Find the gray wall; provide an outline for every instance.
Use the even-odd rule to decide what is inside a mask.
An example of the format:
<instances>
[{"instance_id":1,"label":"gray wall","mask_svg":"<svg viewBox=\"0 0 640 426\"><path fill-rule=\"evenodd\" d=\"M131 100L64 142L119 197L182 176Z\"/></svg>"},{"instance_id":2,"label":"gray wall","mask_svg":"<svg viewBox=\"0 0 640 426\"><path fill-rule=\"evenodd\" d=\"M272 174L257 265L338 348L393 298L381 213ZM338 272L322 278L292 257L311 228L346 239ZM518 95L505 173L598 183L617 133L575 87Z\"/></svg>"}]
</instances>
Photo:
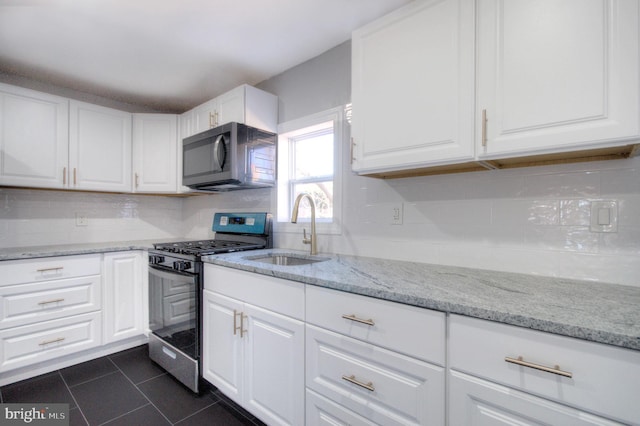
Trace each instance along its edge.
<instances>
[{"instance_id":1,"label":"gray wall","mask_svg":"<svg viewBox=\"0 0 640 426\"><path fill-rule=\"evenodd\" d=\"M288 121L349 103L351 96L351 41L348 41L326 52L321 55L294 67L280 74L258 84L257 87L279 96L279 123Z\"/></svg>"}]
</instances>

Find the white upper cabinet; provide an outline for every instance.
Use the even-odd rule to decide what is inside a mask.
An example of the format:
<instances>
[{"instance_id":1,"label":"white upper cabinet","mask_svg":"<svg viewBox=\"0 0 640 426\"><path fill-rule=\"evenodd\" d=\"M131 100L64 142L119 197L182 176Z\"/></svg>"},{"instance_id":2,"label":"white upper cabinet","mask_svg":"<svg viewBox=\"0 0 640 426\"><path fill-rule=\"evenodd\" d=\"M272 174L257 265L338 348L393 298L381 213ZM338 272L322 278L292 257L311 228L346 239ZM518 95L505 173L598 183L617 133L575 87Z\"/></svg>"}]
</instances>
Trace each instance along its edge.
<instances>
[{"instance_id":1,"label":"white upper cabinet","mask_svg":"<svg viewBox=\"0 0 640 426\"><path fill-rule=\"evenodd\" d=\"M0 185L52 188L63 188L67 186L68 136L68 100L63 98L8 85L0 84Z\"/></svg>"},{"instance_id":2,"label":"white upper cabinet","mask_svg":"<svg viewBox=\"0 0 640 426\"><path fill-rule=\"evenodd\" d=\"M133 192L176 193L178 185L178 159L177 155L178 145L177 116L169 114L133 114Z\"/></svg>"},{"instance_id":3,"label":"white upper cabinet","mask_svg":"<svg viewBox=\"0 0 640 426\"><path fill-rule=\"evenodd\" d=\"M473 2L466 0L431 0L415 2L353 32L352 50L353 170L363 173L418 168L433 165L470 160L474 157L473 129L474 87L474 15Z\"/></svg>"},{"instance_id":4,"label":"white upper cabinet","mask_svg":"<svg viewBox=\"0 0 640 426\"><path fill-rule=\"evenodd\" d=\"M69 160L71 188L76 189L104 191L131 192L131 114L126 112L77 101L70 100L70 151Z\"/></svg>"},{"instance_id":5,"label":"white upper cabinet","mask_svg":"<svg viewBox=\"0 0 640 426\"><path fill-rule=\"evenodd\" d=\"M352 48L352 100L353 104L352 143L352 169L359 173L386 177L426 173L440 170L499 168L502 164L531 165L538 161L605 155L612 159L631 152L632 146L640 141L639 2L634 0L419 0L353 32Z\"/></svg>"},{"instance_id":6,"label":"white upper cabinet","mask_svg":"<svg viewBox=\"0 0 640 426\"><path fill-rule=\"evenodd\" d=\"M181 133L185 137L231 122L237 122L268 131L277 132L278 99L276 96L246 84L237 87L203 104L184 114L182 118L185 127Z\"/></svg>"},{"instance_id":7,"label":"white upper cabinet","mask_svg":"<svg viewBox=\"0 0 640 426\"><path fill-rule=\"evenodd\" d=\"M480 158L495 158L603 147L623 144L640 136L638 0L508 0L479 0L478 7L477 127L476 132ZM487 119L484 127L481 118L484 109Z\"/></svg>"}]
</instances>

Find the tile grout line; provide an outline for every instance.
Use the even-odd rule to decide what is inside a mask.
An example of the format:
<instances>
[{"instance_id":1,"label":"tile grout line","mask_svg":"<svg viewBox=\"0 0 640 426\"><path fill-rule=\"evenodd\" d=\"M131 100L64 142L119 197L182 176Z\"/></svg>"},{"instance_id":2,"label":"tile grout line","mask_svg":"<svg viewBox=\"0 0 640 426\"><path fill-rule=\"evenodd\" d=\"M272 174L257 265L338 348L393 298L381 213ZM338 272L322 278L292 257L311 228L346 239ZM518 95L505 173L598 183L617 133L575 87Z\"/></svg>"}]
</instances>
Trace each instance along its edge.
<instances>
[{"instance_id":1,"label":"tile grout line","mask_svg":"<svg viewBox=\"0 0 640 426\"><path fill-rule=\"evenodd\" d=\"M60 377L68 391L74 402L78 410L82 416L86 424L89 425L89 422L75 397L63 375L62 375L60 370L57 370L57 373Z\"/></svg>"},{"instance_id":2,"label":"tile grout line","mask_svg":"<svg viewBox=\"0 0 640 426\"><path fill-rule=\"evenodd\" d=\"M189 418L190 418L203 411L219 403L219 401L212 401L212 403L193 413L181 419L174 423L171 424L174 425L178 425L182 422Z\"/></svg>"},{"instance_id":3,"label":"tile grout line","mask_svg":"<svg viewBox=\"0 0 640 426\"><path fill-rule=\"evenodd\" d=\"M123 375L134 387L149 403L150 405L154 407L167 422L171 425L175 424L170 421L160 409L149 399L145 393L141 391L139 387L129 378L111 358L111 356L107 356L107 358ZM109 421L114 420L113 418Z\"/></svg>"},{"instance_id":4,"label":"tile grout line","mask_svg":"<svg viewBox=\"0 0 640 426\"><path fill-rule=\"evenodd\" d=\"M119 419L127 415L142 409L148 406L153 405L149 403L148 403L141 406L131 410L128 412L122 414L97 425L100 426L107 425L115 420Z\"/></svg>"}]
</instances>

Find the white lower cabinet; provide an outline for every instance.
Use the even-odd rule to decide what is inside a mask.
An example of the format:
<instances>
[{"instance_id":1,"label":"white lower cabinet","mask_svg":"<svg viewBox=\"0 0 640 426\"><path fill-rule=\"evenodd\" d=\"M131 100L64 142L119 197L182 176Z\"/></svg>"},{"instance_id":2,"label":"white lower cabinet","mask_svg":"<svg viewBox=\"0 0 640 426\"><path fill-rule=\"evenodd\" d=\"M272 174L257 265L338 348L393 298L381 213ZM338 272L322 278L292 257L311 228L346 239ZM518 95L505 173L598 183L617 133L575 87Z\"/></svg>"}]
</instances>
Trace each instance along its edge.
<instances>
[{"instance_id":1,"label":"white lower cabinet","mask_svg":"<svg viewBox=\"0 0 640 426\"><path fill-rule=\"evenodd\" d=\"M306 390L306 426L372 426L377 424L316 393L308 389Z\"/></svg>"},{"instance_id":2,"label":"white lower cabinet","mask_svg":"<svg viewBox=\"0 0 640 426\"><path fill-rule=\"evenodd\" d=\"M64 256L5 261L0 262L0 385L5 385L145 343L145 335L147 311L144 293L147 262L143 262L144 251L123 251L113 253Z\"/></svg>"},{"instance_id":3,"label":"white lower cabinet","mask_svg":"<svg viewBox=\"0 0 640 426\"><path fill-rule=\"evenodd\" d=\"M101 323L101 312L93 312L20 327L11 328L0 331L0 355L1 360L0 371L5 371L53 359L102 345Z\"/></svg>"},{"instance_id":4,"label":"white lower cabinet","mask_svg":"<svg viewBox=\"0 0 640 426\"><path fill-rule=\"evenodd\" d=\"M287 314L295 313L304 303L304 285L205 264L205 287L203 299L203 377L222 391L227 396L269 425L302 425L304 421L304 322ZM272 310L274 305L291 305L291 313L284 307L282 313Z\"/></svg>"},{"instance_id":5,"label":"white lower cabinet","mask_svg":"<svg viewBox=\"0 0 640 426\"><path fill-rule=\"evenodd\" d=\"M445 425L445 314L400 304L313 286L307 286L306 301L307 320L306 331L306 363L307 409L307 425L335 424Z\"/></svg>"},{"instance_id":6,"label":"white lower cabinet","mask_svg":"<svg viewBox=\"0 0 640 426\"><path fill-rule=\"evenodd\" d=\"M103 309L104 317L104 342L108 343L124 339L142 334L146 327L144 307L147 303L143 297L143 270L142 251L124 251L122 252L108 253L104 254L104 305Z\"/></svg>"},{"instance_id":7,"label":"white lower cabinet","mask_svg":"<svg viewBox=\"0 0 640 426\"><path fill-rule=\"evenodd\" d=\"M450 396L449 405L449 425L479 425L486 426L515 425L519 426L532 425L541 425L584 426L591 425L610 426L623 424L590 414L584 411L553 402L539 397L456 371L451 371L449 377Z\"/></svg>"},{"instance_id":8,"label":"white lower cabinet","mask_svg":"<svg viewBox=\"0 0 640 426\"><path fill-rule=\"evenodd\" d=\"M102 345L102 316L101 255L89 255L8 261L1 263L0 284L0 373L16 369L67 355Z\"/></svg>"},{"instance_id":9,"label":"white lower cabinet","mask_svg":"<svg viewBox=\"0 0 640 426\"><path fill-rule=\"evenodd\" d=\"M449 425L500 425L504 424L523 425L583 425L640 424L640 406L637 399L640 394L640 352L473 318L451 315L449 330L449 351L450 383Z\"/></svg>"},{"instance_id":10,"label":"white lower cabinet","mask_svg":"<svg viewBox=\"0 0 640 426\"><path fill-rule=\"evenodd\" d=\"M306 334L307 370L306 387L334 401L339 402L348 409L377 424L398 425L443 425L445 400L444 383L444 368L437 366L360 341L343 336L311 325L307 325Z\"/></svg>"}]
</instances>

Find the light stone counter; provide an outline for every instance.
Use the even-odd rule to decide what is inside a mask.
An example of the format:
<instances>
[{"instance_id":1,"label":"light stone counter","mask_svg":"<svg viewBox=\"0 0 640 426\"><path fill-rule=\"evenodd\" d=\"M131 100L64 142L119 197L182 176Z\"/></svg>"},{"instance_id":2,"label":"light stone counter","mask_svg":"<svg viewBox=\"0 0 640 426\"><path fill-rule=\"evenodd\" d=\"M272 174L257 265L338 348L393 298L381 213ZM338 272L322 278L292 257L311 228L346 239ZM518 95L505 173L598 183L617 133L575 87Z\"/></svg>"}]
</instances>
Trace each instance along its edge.
<instances>
[{"instance_id":1,"label":"light stone counter","mask_svg":"<svg viewBox=\"0 0 640 426\"><path fill-rule=\"evenodd\" d=\"M325 256L326 261L300 266L277 266L250 259L270 253L290 253L296 256L309 256L304 252L274 249L246 252L241 252L205 257L206 262L299 282L451 313L464 315L636 350L640 350L640 288L611 284L446 266L339 255Z\"/></svg>"},{"instance_id":2,"label":"light stone counter","mask_svg":"<svg viewBox=\"0 0 640 426\"><path fill-rule=\"evenodd\" d=\"M4 248L0 249L0 261L26 259L59 256L90 254L120 251L139 250L147 250L153 248L153 242L161 242L158 240L142 240L140 241L108 242L104 243L76 244L72 244L8 248Z\"/></svg>"}]
</instances>

